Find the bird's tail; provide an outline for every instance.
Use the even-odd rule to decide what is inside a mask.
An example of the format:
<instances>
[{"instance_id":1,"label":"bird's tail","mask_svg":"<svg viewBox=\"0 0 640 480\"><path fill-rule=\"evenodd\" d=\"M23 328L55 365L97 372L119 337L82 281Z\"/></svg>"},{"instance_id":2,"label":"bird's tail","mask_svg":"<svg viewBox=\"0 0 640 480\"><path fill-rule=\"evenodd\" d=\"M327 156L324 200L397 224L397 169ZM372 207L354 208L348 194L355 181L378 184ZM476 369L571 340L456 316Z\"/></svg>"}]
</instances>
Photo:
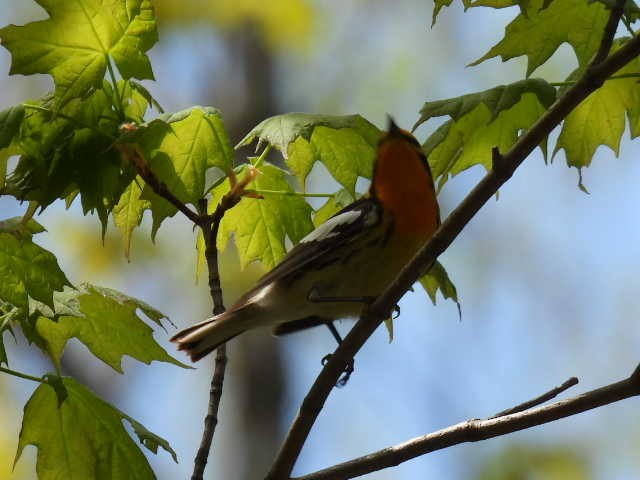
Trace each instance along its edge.
<instances>
[{"instance_id":1,"label":"bird's tail","mask_svg":"<svg viewBox=\"0 0 640 480\"><path fill-rule=\"evenodd\" d=\"M257 309L256 305L246 304L238 309L232 309L182 330L172 337L171 341L178 344L178 349L183 350L188 354L193 362L197 361L207 355L221 345L225 343L254 325L252 321Z\"/></svg>"}]
</instances>

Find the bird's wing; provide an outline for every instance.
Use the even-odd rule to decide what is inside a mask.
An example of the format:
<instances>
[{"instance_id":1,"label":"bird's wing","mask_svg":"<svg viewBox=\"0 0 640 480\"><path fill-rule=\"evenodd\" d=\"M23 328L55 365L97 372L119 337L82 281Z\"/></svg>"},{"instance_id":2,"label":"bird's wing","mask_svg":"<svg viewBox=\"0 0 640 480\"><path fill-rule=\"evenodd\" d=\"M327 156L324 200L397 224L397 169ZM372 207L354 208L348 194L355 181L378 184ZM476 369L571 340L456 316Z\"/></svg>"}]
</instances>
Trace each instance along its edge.
<instances>
[{"instance_id":1,"label":"bird's wing","mask_svg":"<svg viewBox=\"0 0 640 480\"><path fill-rule=\"evenodd\" d=\"M347 206L307 235L291 250L287 254L277 266L261 278L253 289L245 294L239 302L252 296L266 285L276 281L290 282L306 271L319 269L338 260L347 253L339 247L353 242L368 234L370 230L382 221L382 208L375 198L364 197Z\"/></svg>"}]
</instances>

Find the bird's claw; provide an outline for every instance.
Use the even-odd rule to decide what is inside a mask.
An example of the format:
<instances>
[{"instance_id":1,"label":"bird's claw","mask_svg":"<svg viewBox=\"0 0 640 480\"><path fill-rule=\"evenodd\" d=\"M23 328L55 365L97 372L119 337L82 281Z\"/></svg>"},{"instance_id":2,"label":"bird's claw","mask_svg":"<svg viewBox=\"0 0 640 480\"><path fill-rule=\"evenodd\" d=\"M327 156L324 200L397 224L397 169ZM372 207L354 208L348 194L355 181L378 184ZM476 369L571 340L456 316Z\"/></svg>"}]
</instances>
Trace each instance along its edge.
<instances>
[{"instance_id":1,"label":"bird's claw","mask_svg":"<svg viewBox=\"0 0 640 480\"><path fill-rule=\"evenodd\" d=\"M341 388L345 386L348 382L352 373L354 372L354 361L355 360L351 359L346 366L340 377L336 383L336 387ZM322 358L321 363L324 367L330 359L333 354L327 354Z\"/></svg>"},{"instance_id":2,"label":"bird's claw","mask_svg":"<svg viewBox=\"0 0 640 480\"><path fill-rule=\"evenodd\" d=\"M400 308L398 304L397 304L393 307L392 312L392 314L391 319L393 320L399 317L400 315Z\"/></svg>"}]
</instances>

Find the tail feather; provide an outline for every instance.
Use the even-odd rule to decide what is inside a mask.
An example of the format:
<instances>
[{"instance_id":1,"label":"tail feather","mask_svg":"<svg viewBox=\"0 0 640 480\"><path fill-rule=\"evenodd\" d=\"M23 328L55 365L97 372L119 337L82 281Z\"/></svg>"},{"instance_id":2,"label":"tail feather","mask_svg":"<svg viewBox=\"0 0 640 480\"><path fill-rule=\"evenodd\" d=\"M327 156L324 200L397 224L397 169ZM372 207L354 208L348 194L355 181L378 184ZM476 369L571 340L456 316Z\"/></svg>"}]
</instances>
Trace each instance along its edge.
<instances>
[{"instance_id":1,"label":"tail feather","mask_svg":"<svg viewBox=\"0 0 640 480\"><path fill-rule=\"evenodd\" d=\"M251 304L238 309L231 310L210 318L180 331L169 340L178 344L178 349L186 352L194 363L207 355L220 346L251 327L251 318L253 309Z\"/></svg>"}]
</instances>

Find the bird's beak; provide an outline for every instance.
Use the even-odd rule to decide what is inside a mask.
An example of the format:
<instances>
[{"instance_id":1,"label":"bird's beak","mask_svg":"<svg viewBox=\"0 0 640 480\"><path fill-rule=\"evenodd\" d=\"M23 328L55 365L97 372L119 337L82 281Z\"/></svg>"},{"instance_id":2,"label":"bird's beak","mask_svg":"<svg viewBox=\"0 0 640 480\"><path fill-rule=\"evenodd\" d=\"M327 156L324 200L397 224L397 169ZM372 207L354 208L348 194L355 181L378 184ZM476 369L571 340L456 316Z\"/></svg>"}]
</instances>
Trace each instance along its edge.
<instances>
[{"instance_id":1,"label":"bird's beak","mask_svg":"<svg viewBox=\"0 0 640 480\"><path fill-rule=\"evenodd\" d=\"M400 129L399 128L395 122L391 115L387 115L387 119L388 123L387 127L387 131L392 134L394 133L398 133Z\"/></svg>"}]
</instances>

